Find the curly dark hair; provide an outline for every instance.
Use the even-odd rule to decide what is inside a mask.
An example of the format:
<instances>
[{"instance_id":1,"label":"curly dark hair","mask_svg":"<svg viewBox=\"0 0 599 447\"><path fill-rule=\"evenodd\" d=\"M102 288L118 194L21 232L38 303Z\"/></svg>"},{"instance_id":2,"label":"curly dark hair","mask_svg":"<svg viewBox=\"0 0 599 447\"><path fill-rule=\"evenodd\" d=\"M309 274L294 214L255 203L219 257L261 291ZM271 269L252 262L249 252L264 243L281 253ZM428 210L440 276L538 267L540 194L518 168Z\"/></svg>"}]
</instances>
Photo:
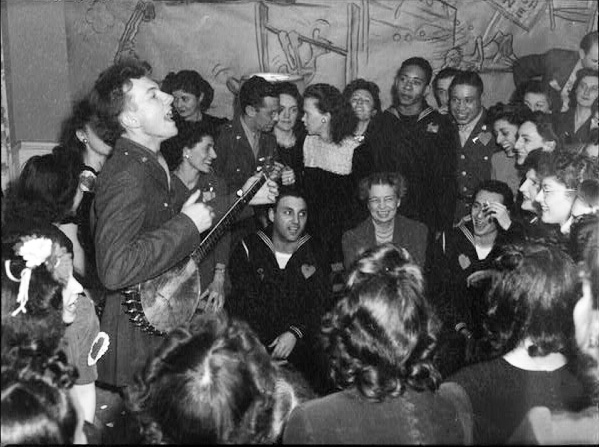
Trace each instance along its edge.
<instances>
[{"instance_id":1,"label":"curly dark hair","mask_svg":"<svg viewBox=\"0 0 599 447\"><path fill-rule=\"evenodd\" d=\"M550 109L552 105L551 96L551 87L546 83L539 80L530 80L519 85L513 93L510 99L510 104L515 105L519 105L528 108L524 103L524 98L527 93L539 94L544 95L548 103Z\"/></svg>"},{"instance_id":2,"label":"curly dark hair","mask_svg":"<svg viewBox=\"0 0 599 447\"><path fill-rule=\"evenodd\" d=\"M433 365L431 359L435 347L438 324L424 295L424 282L420 268L414 264L406 250L390 244L385 244L369 250L355 263L347 281L349 292L324 319L321 330L322 343L331 363L331 377L338 387L342 389L355 386L363 396L378 401L401 395L407 387L417 390L436 389L440 381L440 375Z\"/></svg>"},{"instance_id":3,"label":"curly dark hair","mask_svg":"<svg viewBox=\"0 0 599 447\"><path fill-rule=\"evenodd\" d=\"M63 164L61 158L53 154L32 156L26 163L17 181L10 186L7 192L5 214L5 221L9 227L20 227L24 222L39 224L59 223L72 212L73 203L79 182L78 176L79 170L72 164Z\"/></svg>"},{"instance_id":4,"label":"curly dark hair","mask_svg":"<svg viewBox=\"0 0 599 447\"><path fill-rule=\"evenodd\" d=\"M98 121L104 131L104 140L114 142L123 134L125 130L120 122L119 117L124 110L128 102L127 95L132 86L131 79L139 79L145 76L149 76L151 72L151 66L146 62L133 59L127 59L109 67L101 73L96 81L92 90L89 95L89 100L93 113L98 116Z\"/></svg>"},{"instance_id":5,"label":"curly dark hair","mask_svg":"<svg viewBox=\"0 0 599 447\"><path fill-rule=\"evenodd\" d=\"M302 133L304 129L304 126L302 122L303 110L303 98L299 91L297 87L294 83L285 81L274 84L277 95L285 94L294 98L297 104L298 109L298 113L296 122L293 129L294 134L298 135Z\"/></svg>"},{"instance_id":6,"label":"curly dark hair","mask_svg":"<svg viewBox=\"0 0 599 447\"><path fill-rule=\"evenodd\" d=\"M135 376L134 383L127 392L128 406L138 418L144 440L149 443L173 442L182 444L189 443L272 443L279 438L283 422L293 407L277 397L277 371L264 347L246 323L229 318L223 313L202 315L187 328L181 327L171 332L142 369Z\"/></svg>"},{"instance_id":7,"label":"curly dark hair","mask_svg":"<svg viewBox=\"0 0 599 447\"><path fill-rule=\"evenodd\" d=\"M109 130L105 128L94 111L88 97L86 96L75 102L71 114L62 123L59 138L59 146L53 150L66 158L64 160L70 160L77 165L80 170L84 168L83 155L86 150L86 146L78 137L76 133L80 130L85 130L87 125L103 142L110 146L114 146L115 141L114 137Z\"/></svg>"},{"instance_id":8,"label":"curly dark hair","mask_svg":"<svg viewBox=\"0 0 599 447\"><path fill-rule=\"evenodd\" d=\"M214 138L214 134L212 128L202 122L186 122L181 125L177 135L168 139L161 143L161 151L167 163L169 170L174 171L180 165L183 160L183 152L184 148L193 148L197 143L201 142L204 137L208 136Z\"/></svg>"},{"instance_id":9,"label":"curly dark hair","mask_svg":"<svg viewBox=\"0 0 599 447\"><path fill-rule=\"evenodd\" d=\"M519 127L519 126L530 118L532 112L524 105L519 103L515 104L506 104L499 102L488 109L486 123L488 125L493 126L496 121L504 120L511 124Z\"/></svg>"},{"instance_id":10,"label":"curly dark hair","mask_svg":"<svg viewBox=\"0 0 599 447\"><path fill-rule=\"evenodd\" d=\"M514 349L523 341L528 338L532 343L528 350L529 356L545 356L551 353L568 353L574 333L572 314L577 299L576 268L571 258L559 246L534 242L523 244L506 245L494 263L497 271L488 293L488 309L487 318L483 324L491 348L497 355L502 355Z\"/></svg>"},{"instance_id":11,"label":"curly dark hair","mask_svg":"<svg viewBox=\"0 0 599 447\"><path fill-rule=\"evenodd\" d=\"M46 374L27 367L16 367L12 365L4 365L4 357L1 373L2 390L1 407L2 416L1 431L2 444L73 444L75 440L75 434L78 422L78 415L70 396L64 387ZM52 359L51 363L56 366L60 364L64 367L66 363L64 357Z\"/></svg>"},{"instance_id":12,"label":"curly dark hair","mask_svg":"<svg viewBox=\"0 0 599 447\"><path fill-rule=\"evenodd\" d=\"M161 87L161 89L167 93L172 94L174 91L179 90L192 94L197 97L203 96L199 105L202 112L208 110L214 98L214 90L210 84L195 70L181 70L177 73L169 72L163 81Z\"/></svg>"},{"instance_id":13,"label":"curly dark hair","mask_svg":"<svg viewBox=\"0 0 599 447\"><path fill-rule=\"evenodd\" d=\"M308 86L304 92L304 99L311 98L316 100L316 106L321 114L330 113L331 117L330 126L332 141L337 145L345 138L352 135L358 123L358 120L348 100L346 100L338 89L330 84L319 83Z\"/></svg>"},{"instance_id":14,"label":"curly dark hair","mask_svg":"<svg viewBox=\"0 0 599 447\"><path fill-rule=\"evenodd\" d=\"M374 102L373 107L377 114L381 112L380 89L376 83L359 78L352 81L347 85L343 91L343 95L346 101L350 102L351 97L356 90L364 90L369 92L373 98Z\"/></svg>"},{"instance_id":15,"label":"curly dark hair","mask_svg":"<svg viewBox=\"0 0 599 447\"><path fill-rule=\"evenodd\" d=\"M16 282L11 278L20 278L25 265L24 260L16 255L10 255L12 249L3 244L2 295L2 337L1 342L3 363L10 358L11 351L15 356L15 363L21 366L26 365L39 371L43 370L49 358L55 355L60 348L66 327L63 321L63 299L62 292L64 285L56 280L45 264L32 268L28 291L28 298L25 308L26 312L20 312L13 316L12 312L17 308L17 298L19 291L20 282Z\"/></svg>"},{"instance_id":16,"label":"curly dark hair","mask_svg":"<svg viewBox=\"0 0 599 447\"><path fill-rule=\"evenodd\" d=\"M597 69L587 68L580 68L576 73L576 79L569 93L569 103L573 108L577 103L576 97L577 93L577 89L581 81L586 77L592 77L599 78L599 73ZM597 110L597 98L593 104L593 111Z\"/></svg>"}]
</instances>

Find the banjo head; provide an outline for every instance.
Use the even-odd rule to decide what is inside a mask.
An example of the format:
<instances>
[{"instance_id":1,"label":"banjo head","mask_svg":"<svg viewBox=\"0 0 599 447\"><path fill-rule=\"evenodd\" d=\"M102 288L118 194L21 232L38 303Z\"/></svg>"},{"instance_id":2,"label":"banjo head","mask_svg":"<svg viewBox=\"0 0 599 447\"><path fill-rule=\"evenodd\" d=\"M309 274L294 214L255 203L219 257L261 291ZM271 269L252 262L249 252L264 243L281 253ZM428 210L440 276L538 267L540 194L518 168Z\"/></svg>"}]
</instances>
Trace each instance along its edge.
<instances>
[{"instance_id":1,"label":"banjo head","mask_svg":"<svg viewBox=\"0 0 599 447\"><path fill-rule=\"evenodd\" d=\"M182 264L151 280L146 281L140 285L140 300L146 319L157 330L163 332L169 332L177 327L190 321L199 304L201 294L200 275L197 264L190 258Z\"/></svg>"}]
</instances>

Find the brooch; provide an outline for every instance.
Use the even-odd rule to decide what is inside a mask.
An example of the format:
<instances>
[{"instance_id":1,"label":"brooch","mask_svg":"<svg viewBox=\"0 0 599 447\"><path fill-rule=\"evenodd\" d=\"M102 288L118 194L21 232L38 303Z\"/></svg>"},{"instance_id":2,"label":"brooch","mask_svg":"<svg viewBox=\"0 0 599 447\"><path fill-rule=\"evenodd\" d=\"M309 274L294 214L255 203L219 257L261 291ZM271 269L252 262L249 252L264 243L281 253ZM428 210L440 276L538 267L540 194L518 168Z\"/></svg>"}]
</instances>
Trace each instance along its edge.
<instances>
[{"instance_id":1,"label":"brooch","mask_svg":"<svg viewBox=\"0 0 599 447\"><path fill-rule=\"evenodd\" d=\"M432 123L429 123L427 127L427 132L434 133L438 133L439 127L439 125L436 125Z\"/></svg>"}]
</instances>

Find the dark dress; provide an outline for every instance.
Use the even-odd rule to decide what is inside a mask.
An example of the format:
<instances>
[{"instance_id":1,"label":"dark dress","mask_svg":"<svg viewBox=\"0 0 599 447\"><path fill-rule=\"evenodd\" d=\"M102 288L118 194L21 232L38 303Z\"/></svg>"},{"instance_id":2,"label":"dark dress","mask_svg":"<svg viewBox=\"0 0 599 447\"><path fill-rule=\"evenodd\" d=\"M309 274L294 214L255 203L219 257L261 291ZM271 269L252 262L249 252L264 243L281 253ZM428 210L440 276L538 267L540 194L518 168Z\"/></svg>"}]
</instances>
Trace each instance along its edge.
<instances>
[{"instance_id":1,"label":"dark dress","mask_svg":"<svg viewBox=\"0 0 599 447\"><path fill-rule=\"evenodd\" d=\"M299 188L303 187L304 170L303 151L303 143L304 145L305 134L302 133L296 136L296 140L294 146L287 147L277 144L278 161L279 161L284 165L289 166L294 172L296 181L295 182L295 187Z\"/></svg>"},{"instance_id":2,"label":"dark dress","mask_svg":"<svg viewBox=\"0 0 599 447\"><path fill-rule=\"evenodd\" d=\"M560 138L562 143L568 145L584 144L589 141L592 115L581 125L577 131L574 130L575 122L575 113L576 107L570 108L565 112L558 113L553 116L553 125L556 133Z\"/></svg>"},{"instance_id":3,"label":"dark dress","mask_svg":"<svg viewBox=\"0 0 599 447\"><path fill-rule=\"evenodd\" d=\"M475 444L504 444L509 438L526 415L527 411L536 406L545 406L552 410L563 410L576 411L586 407L586 397L582 384L565 366L553 371L529 371L515 367L502 358L494 360L469 366L449 378L447 382L456 382L465 390L470 400L473 412L474 432L473 440Z\"/></svg>"},{"instance_id":4,"label":"dark dress","mask_svg":"<svg viewBox=\"0 0 599 447\"><path fill-rule=\"evenodd\" d=\"M368 400L355 389L350 389L307 402L295 408L291 414L286 426L283 440L283 444L360 444L364 445L379 444L441 444L456 445L464 443L464 433L455 409L449 401L430 391L417 392L409 388L402 395L394 398L390 397L381 402Z\"/></svg>"},{"instance_id":5,"label":"dark dress","mask_svg":"<svg viewBox=\"0 0 599 447\"><path fill-rule=\"evenodd\" d=\"M368 215L367 211L359 204L357 186L357 175L353 170L354 166L364 164L355 162L363 153L364 147L351 138L344 139L340 145L318 142L319 137L309 136L304 143L304 191L309 210L308 231L320 244L330 264L343 262L342 243L342 236L344 232L354 227Z\"/></svg>"}]
</instances>

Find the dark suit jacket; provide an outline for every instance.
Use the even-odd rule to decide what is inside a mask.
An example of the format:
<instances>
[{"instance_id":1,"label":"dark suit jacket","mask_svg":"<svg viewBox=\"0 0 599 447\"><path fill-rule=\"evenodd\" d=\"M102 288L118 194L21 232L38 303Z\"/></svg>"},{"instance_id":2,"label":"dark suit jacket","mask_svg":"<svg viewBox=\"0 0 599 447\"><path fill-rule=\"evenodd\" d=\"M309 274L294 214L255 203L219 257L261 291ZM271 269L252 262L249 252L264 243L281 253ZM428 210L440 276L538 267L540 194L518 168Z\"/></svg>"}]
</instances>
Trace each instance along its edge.
<instances>
[{"instance_id":1,"label":"dark suit jacket","mask_svg":"<svg viewBox=\"0 0 599 447\"><path fill-rule=\"evenodd\" d=\"M588 142L590 135L591 117L584 122L577 131L574 131L575 121L575 108L570 108L565 112L552 114L554 128L562 143L570 145L579 144Z\"/></svg>"},{"instance_id":2,"label":"dark suit jacket","mask_svg":"<svg viewBox=\"0 0 599 447\"><path fill-rule=\"evenodd\" d=\"M256 158L241 123L239 115L230 123L223 125L220 129L220 133L215 143L215 149L217 157L213 165L218 174L226 180L229 194L241 188L249 177L254 174L258 165L257 158L269 156L277 157L277 144L275 136L269 133L261 133L259 144L260 148Z\"/></svg>"},{"instance_id":3,"label":"dark suit jacket","mask_svg":"<svg viewBox=\"0 0 599 447\"><path fill-rule=\"evenodd\" d=\"M411 254L415 261L420 267L424 267L427 244L428 232L426 225L417 221L407 218L398 214L395 217L395 222L393 238L392 242L396 245L405 248ZM344 262L346 269L365 251L377 245L376 241L374 225L370 217L356 227L344 233L342 239L342 246L344 258Z\"/></svg>"},{"instance_id":4,"label":"dark suit jacket","mask_svg":"<svg viewBox=\"0 0 599 447\"><path fill-rule=\"evenodd\" d=\"M567 81L580 58L578 51L559 49L552 49L544 53L528 55L520 58L513 64L513 76L516 87L533 78L539 78L544 83L548 85L555 80L559 86L559 90L554 88L551 89L552 110L556 112L560 111L562 103L561 96L561 90Z\"/></svg>"}]
</instances>

